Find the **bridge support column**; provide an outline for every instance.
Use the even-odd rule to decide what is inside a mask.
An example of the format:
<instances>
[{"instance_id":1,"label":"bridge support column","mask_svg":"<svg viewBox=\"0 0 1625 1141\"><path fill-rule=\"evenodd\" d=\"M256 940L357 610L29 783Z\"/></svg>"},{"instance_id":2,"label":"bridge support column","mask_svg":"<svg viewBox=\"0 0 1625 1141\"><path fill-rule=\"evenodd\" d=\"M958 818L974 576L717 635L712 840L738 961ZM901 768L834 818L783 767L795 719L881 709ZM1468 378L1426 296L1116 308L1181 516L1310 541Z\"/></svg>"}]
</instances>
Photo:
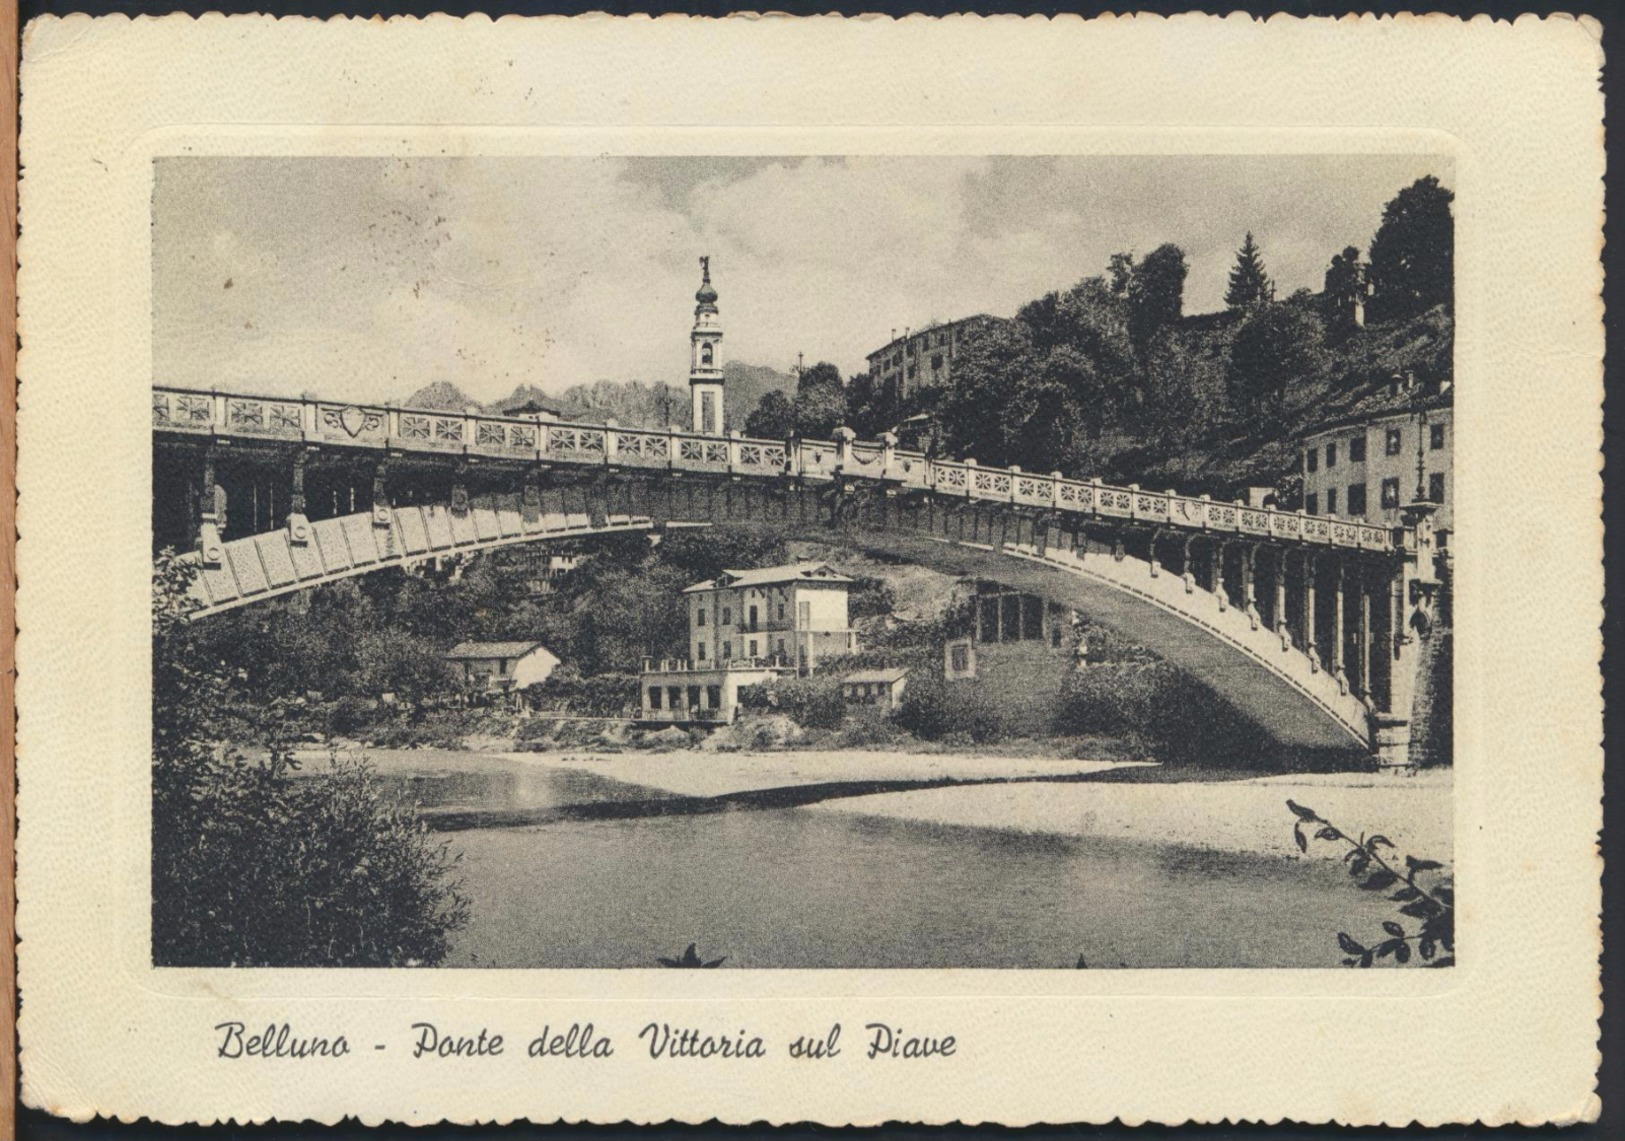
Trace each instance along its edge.
<instances>
[{"instance_id":1,"label":"bridge support column","mask_svg":"<svg viewBox=\"0 0 1625 1141\"><path fill-rule=\"evenodd\" d=\"M1155 578L1160 575L1157 552L1157 544L1163 533L1160 529L1152 529L1148 544L1148 560L1150 577Z\"/></svg>"},{"instance_id":2,"label":"bridge support column","mask_svg":"<svg viewBox=\"0 0 1625 1141\"><path fill-rule=\"evenodd\" d=\"M539 523L541 516L541 502L540 475L535 469L525 472L521 493L521 518L523 523L533 525Z\"/></svg>"},{"instance_id":3,"label":"bridge support column","mask_svg":"<svg viewBox=\"0 0 1625 1141\"><path fill-rule=\"evenodd\" d=\"M1183 539L1182 546L1181 576L1187 595L1195 592L1195 578L1192 565L1192 548L1193 536L1186 535Z\"/></svg>"},{"instance_id":4,"label":"bridge support column","mask_svg":"<svg viewBox=\"0 0 1625 1141\"><path fill-rule=\"evenodd\" d=\"M391 506L386 489L387 463L381 461L375 467L372 485L372 522L375 527L384 528L390 527L392 518Z\"/></svg>"},{"instance_id":5,"label":"bridge support column","mask_svg":"<svg viewBox=\"0 0 1625 1141\"><path fill-rule=\"evenodd\" d=\"M1344 589L1347 566L1340 558L1334 567L1333 582L1333 593L1332 650L1331 669L1340 694L1347 694L1349 687L1344 661L1346 629L1344 607Z\"/></svg>"},{"instance_id":6,"label":"bridge support column","mask_svg":"<svg viewBox=\"0 0 1625 1141\"><path fill-rule=\"evenodd\" d=\"M1358 694L1368 706L1372 706L1370 657L1371 641L1371 596L1364 571L1356 573L1356 583L1359 594L1357 667Z\"/></svg>"},{"instance_id":7,"label":"bridge support column","mask_svg":"<svg viewBox=\"0 0 1625 1141\"><path fill-rule=\"evenodd\" d=\"M1221 540L1216 540L1213 544L1210 555L1212 589L1218 601L1219 610L1223 612L1228 609L1229 600L1224 577L1224 565L1228 544Z\"/></svg>"},{"instance_id":8,"label":"bridge support column","mask_svg":"<svg viewBox=\"0 0 1625 1141\"><path fill-rule=\"evenodd\" d=\"M1257 608L1256 585L1255 581L1256 569L1257 544L1247 544L1244 548L1243 557L1241 565L1242 577L1243 604L1252 629L1258 629L1260 625L1260 616Z\"/></svg>"},{"instance_id":9,"label":"bridge support column","mask_svg":"<svg viewBox=\"0 0 1625 1141\"><path fill-rule=\"evenodd\" d=\"M1277 552L1276 564L1274 570L1274 597L1272 617L1276 632L1280 639L1282 651L1288 651L1292 649L1291 631L1287 613L1287 575L1289 552L1284 548L1280 548Z\"/></svg>"},{"instance_id":10,"label":"bridge support column","mask_svg":"<svg viewBox=\"0 0 1625 1141\"><path fill-rule=\"evenodd\" d=\"M294 456L291 473L292 490L289 513L286 522L290 544L296 546L307 546L312 533L306 512L305 475L308 453L302 449Z\"/></svg>"},{"instance_id":11,"label":"bridge support column","mask_svg":"<svg viewBox=\"0 0 1625 1141\"><path fill-rule=\"evenodd\" d=\"M216 479L216 450L212 447L205 452L201 485L199 524L199 548L202 564L206 567L219 567L224 557L224 548L221 535L226 526L227 510L226 492Z\"/></svg>"},{"instance_id":12,"label":"bridge support column","mask_svg":"<svg viewBox=\"0 0 1625 1141\"><path fill-rule=\"evenodd\" d=\"M1439 594L1433 527L1436 504L1418 501L1403 508L1404 540L1400 555L1389 576L1389 618L1385 635L1389 645L1387 697L1374 717L1373 747L1380 767L1413 772L1417 764L1410 754L1414 700L1419 679L1417 670L1424 657L1420 643L1431 634L1434 608Z\"/></svg>"},{"instance_id":13,"label":"bridge support column","mask_svg":"<svg viewBox=\"0 0 1625 1141\"><path fill-rule=\"evenodd\" d=\"M1302 556L1303 588L1303 613L1302 634L1304 651L1309 660L1312 672L1319 672L1321 664L1317 651L1317 573L1316 556L1311 552L1304 552Z\"/></svg>"},{"instance_id":14,"label":"bridge support column","mask_svg":"<svg viewBox=\"0 0 1625 1141\"><path fill-rule=\"evenodd\" d=\"M453 515L460 517L468 515L470 507L470 499L467 487L467 477L469 468L467 464L459 464L455 470L451 491L450 507Z\"/></svg>"}]
</instances>

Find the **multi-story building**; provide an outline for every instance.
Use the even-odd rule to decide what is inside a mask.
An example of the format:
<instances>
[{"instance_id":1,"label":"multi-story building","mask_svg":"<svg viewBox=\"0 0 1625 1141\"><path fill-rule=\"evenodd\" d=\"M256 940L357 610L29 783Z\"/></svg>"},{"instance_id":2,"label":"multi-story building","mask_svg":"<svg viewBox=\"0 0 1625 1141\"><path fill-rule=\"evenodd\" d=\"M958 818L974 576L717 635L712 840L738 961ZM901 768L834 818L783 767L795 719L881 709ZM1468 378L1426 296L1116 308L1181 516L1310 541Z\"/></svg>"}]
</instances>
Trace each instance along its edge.
<instances>
[{"instance_id":1,"label":"multi-story building","mask_svg":"<svg viewBox=\"0 0 1625 1141\"><path fill-rule=\"evenodd\" d=\"M857 635L848 625L848 590L853 580L824 564L796 564L747 570L727 570L715 579L696 583L685 589L689 620L688 659L646 662L641 681L642 719L657 722L731 722L737 714L739 688L787 675L810 672L825 657L857 650Z\"/></svg>"},{"instance_id":2,"label":"multi-story building","mask_svg":"<svg viewBox=\"0 0 1625 1141\"><path fill-rule=\"evenodd\" d=\"M896 400L904 399L925 387L946 384L952 375L953 363L966 336L998 322L998 318L981 314L916 330L908 330L868 356L870 380L877 392L885 392Z\"/></svg>"},{"instance_id":3,"label":"multi-story building","mask_svg":"<svg viewBox=\"0 0 1625 1141\"><path fill-rule=\"evenodd\" d=\"M1453 525L1453 418L1450 382L1424 386L1407 377L1397 376L1367 392L1306 434L1300 444L1300 468L1303 484L1303 508L1308 513L1359 518L1369 522L1397 525L1404 505L1420 500L1436 504L1435 526L1440 546L1446 545Z\"/></svg>"}]
</instances>

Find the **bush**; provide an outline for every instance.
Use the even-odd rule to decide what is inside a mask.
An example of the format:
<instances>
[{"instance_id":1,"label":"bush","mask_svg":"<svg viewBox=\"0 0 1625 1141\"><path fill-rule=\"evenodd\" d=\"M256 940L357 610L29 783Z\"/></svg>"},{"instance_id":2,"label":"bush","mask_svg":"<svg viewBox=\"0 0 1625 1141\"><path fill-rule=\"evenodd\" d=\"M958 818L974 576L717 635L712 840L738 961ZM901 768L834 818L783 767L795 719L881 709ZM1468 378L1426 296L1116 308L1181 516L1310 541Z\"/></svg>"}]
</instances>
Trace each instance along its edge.
<instances>
[{"instance_id":1,"label":"bush","mask_svg":"<svg viewBox=\"0 0 1625 1141\"><path fill-rule=\"evenodd\" d=\"M973 743L984 744L1006 737L1010 731L998 711L976 685L948 682L938 678L921 678L910 682L892 719L896 725L922 739L964 744Z\"/></svg>"},{"instance_id":2,"label":"bush","mask_svg":"<svg viewBox=\"0 0 1625 1141\"><path fill-rule=\"evenodd\" d=\"M787 679L773 684L768 691L768 699L776 709L805 729L829 729L839 727L845 718L846 708L838 678L823 676Z\"/></svg>"},{"instance_id":3,"label":"bush","mask_svg":"<svg viewBox=\"0 0 1625 1141\"><path fill-rule=\"evenodd\" d=\"M153 604L152 885L152 961L159 966L394 966L438 964L448 952L450 935L468 922L469 904L453 874L458 857L428 833L414 812L388 797L365 762L335 759L317 774L297 776L290 752L280 745L258 761L220 744L215 712L224 701L228 684L216 658L200 653L187 592L196 570L165 552L155 567ZM266 724L262 732L281 732L281 726Z\"/></svg>"},{"instance_id":4,"label":"bush","mask_svg":"<svg viewBox=\"0 0 1625 1141\"><path fill-rule=\"evenodd\" d=\"M1138 740L1163 760L1185 763L1257 765L1262 760L1275 760L1277 750L1263 730L1185 672L1167 662L1102 664L1080 671L1070 679L1057 719L1056 730L1067 735L1111 735Z\"/></svg>"}]
</instances>

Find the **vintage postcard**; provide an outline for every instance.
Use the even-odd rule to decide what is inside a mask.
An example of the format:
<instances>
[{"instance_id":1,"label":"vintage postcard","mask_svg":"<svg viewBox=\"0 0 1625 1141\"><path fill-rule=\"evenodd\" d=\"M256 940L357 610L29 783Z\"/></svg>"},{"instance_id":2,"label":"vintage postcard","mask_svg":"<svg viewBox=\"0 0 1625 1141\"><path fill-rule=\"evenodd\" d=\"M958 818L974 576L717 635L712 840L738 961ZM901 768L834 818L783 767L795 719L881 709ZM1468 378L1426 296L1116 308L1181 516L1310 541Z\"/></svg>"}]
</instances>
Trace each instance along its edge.
<instances>
[{"instance_id":1,"label":"vintage postcard","mask_svg":"<svg viewBox=\"0 0 1625 1141\"><path fill-rule=\"evenodd\" d=\"M164 1120L1036 1122L1109 1121L1570 1122L1597 1115L1602 121L1599 28L1582 20L1222 20L434 19L365 25L261 18L37 20L23 43L19 580L21 1042L24 1100L55 1113Z\"/></svg>"}]
</instances>

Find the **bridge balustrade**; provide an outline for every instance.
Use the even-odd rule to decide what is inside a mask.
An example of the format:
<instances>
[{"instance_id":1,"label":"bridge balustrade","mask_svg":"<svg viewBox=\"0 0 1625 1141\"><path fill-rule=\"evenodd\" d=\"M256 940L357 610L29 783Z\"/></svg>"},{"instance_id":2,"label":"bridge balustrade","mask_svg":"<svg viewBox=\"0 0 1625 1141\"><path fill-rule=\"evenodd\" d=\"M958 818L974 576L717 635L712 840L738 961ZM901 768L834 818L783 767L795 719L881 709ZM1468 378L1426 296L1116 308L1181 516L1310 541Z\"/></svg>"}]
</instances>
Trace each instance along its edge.
<instances>
[{"instance_id":1,"label":"bridge balustrade","mask_svg":"<svg viewBox=\"0 0 1625 1141\"><path fill-rule=\"evenodd\" d=\"M842 428L840 440L766 440L552 421L534 416L501 416L217 392L155 385L151 398L154 431L185 435L333 445L342 447L573 464L834 481L856 479L896 488L1053 511L1255 537L1259 539L1376 551L1393 551L1396 538L1389 528L1334 516L1320 517L1160 492L979 465L973 460L931 459L921 453L895 450L890 439L857 442Z\"/></svg>"}]
</instances>

